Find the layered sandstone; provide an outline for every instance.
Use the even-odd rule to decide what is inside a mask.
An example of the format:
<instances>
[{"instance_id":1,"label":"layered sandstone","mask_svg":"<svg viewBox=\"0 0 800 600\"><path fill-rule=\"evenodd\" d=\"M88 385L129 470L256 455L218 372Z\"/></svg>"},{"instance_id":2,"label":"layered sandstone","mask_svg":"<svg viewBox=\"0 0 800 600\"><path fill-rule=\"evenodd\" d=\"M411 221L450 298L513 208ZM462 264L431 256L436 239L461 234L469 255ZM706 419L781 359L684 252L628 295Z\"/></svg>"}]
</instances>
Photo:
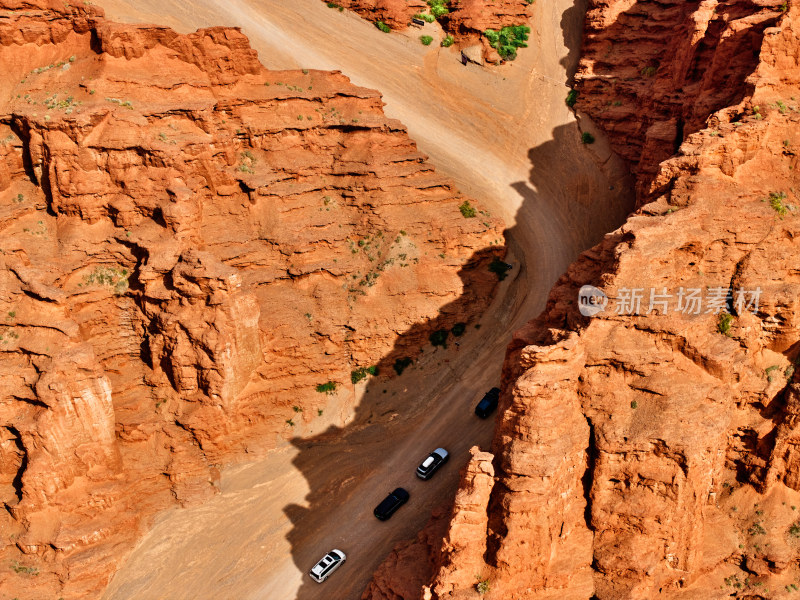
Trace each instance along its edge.
<instances>
[{"instance_id":1,"label":"layered sandstone","mask_svg":"<svg viewBox=\"0 0 800 600\"><path fill-rule=\"evenodd\" d=\"M487 304L496 280L486 265L504 252L501 223L484 211L466 218L458 208L467 200L428 164L400 123L384 116L379 93L354 86L342 74L316 71L268 72L238 29L213 28L182 36L166 28L110 24L91 4L5 0L0 7L0 203L0 497L6 509L0 515L0 593L12 598L24 588L27 598L95 598L152 514L165 506L198 502L216 492L221 463L244 453L266 450L293 436L349 418L355 398L351 371L376 364L386 377L395 358L416 356L432 331L469 319Z\"/></svg>"},{"instance_id":2,"label":"layered sandstone","mask_svg":"<svg viewBox=\"0 0 800 600\"><path fill-rule=\"evenodd\" d=\"M444 36L452 36L457 48L480 45L483 57L487 62L496 63L502 60L496 50L491 47L484 33L488 29L499 30L505 27L527 24L532 14L532 1L521 0L446 0L440 4L449 11L436 19ZM392 29L403 30L408 28L414 15L431 13L430 3L425 0L338 0L332 3L325 0L332 8L342 7L350 10L372 22L382 22ZM421 31L434 36L437 30L430 25L425 25Z\"/></svg>"},{"instance_id":3,"label":"layered sandstone","mask_svg":"<svg viewBox=\"0 0 800 600\"><path fill-rule=\"evenodd\" d=\"M495 477L489 498L466 509L456 501L449 528L432 557L436 575L404 599L443 598L627 600L644 599L790 598L796 593L800 550L800 492L797 405L800 389L800 177L800 6L779 12L758 2L775 25L764 28L756 66L735 76L751 90L741 100L714 113L700 131L687 133L677 155L659 164L653 176L646 167L640 171L640 209L620 228L578 259L552 290L544 313L515 334L507 352L496 433L491 450ZM583 285L595 286L609 297L606 310L590 317L579 312L578 294ZM625 14L642 8L631 2L606 3L605 21L624 33ZM364 598L391 598L391 576L382 568ZM650 127L652 114L645 110L629 127ZM459 496L470 490L469 466L463 476ZM662 14L662 28L681 12ZM466 517L477 526L455 528ZM624 139L611 128L612 141Z\"/></svg>"},{"instance_id":4,"label":"layered sandstone","mask_svg":"<svg viewBox=\"0 0 800 600\"><path fill-rule=\"evenodd\" d=\"M679 0L589 0L582 50L575 86L579 93L575 107L590 116L607 134L614 150L629 163L640 179L640 195L644 194L660 163L674 154L689 135L703 128L709 115L719 110L730 109L723 119L736 118L729 112L754 91L746 77L757 67L765 30L777 23L788 4L782 0L743 1L739 0L704 0L700 2L686 2Z\"/></svg>"}]
</instances>

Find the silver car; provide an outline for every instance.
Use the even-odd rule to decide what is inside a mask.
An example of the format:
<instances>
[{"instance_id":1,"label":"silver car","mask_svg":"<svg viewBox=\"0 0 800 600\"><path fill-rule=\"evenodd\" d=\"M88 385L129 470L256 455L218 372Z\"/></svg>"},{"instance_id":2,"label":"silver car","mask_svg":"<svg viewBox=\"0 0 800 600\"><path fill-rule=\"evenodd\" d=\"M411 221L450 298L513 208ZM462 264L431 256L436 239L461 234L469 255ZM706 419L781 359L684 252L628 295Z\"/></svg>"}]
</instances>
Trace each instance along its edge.
<instances>
[{"instance_id":1,"label":"silver car","mask_svg":"<svg viewBox=\"0 0 800 600\"><path fill-rule=\"evenodd\" d=\"M416 468L416 473L419 478L426 480L432 476L438 468L448 461L449 455L447 451L443 448L437 448Z\"/></svg>"},{"instance_id":2,"label":"silver car","mask_svg":"<svg viewBox=\"0 0 800 600\"><path fill-rule=\"evenodd\" d=\"M322 583L337 569L345 562L346 558L345 553L337 549L333 549L326 554L311 570L309 574L312 579L318 583Z\"/></svg>"}]
</instances>

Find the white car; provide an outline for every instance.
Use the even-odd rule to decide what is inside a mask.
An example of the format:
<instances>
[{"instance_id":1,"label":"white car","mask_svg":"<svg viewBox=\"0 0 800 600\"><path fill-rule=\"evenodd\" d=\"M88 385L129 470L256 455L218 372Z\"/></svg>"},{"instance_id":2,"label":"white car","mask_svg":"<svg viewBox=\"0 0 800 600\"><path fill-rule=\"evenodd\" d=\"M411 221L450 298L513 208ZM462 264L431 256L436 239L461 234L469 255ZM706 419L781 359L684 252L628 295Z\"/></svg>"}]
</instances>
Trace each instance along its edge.
<instances>
[{"instance_id":1,"label":"white car","mask_svg":"<svg viewBox=\"0 0 800 600\"><path fill-rule=\"evenodd\" d=\"M324 582L330 575L334 571L345 562L346 558L345 553L337 549L333 549L326 554L311 570L309 574L312 579L318 583Z\"/></svg>"}]
</instances>

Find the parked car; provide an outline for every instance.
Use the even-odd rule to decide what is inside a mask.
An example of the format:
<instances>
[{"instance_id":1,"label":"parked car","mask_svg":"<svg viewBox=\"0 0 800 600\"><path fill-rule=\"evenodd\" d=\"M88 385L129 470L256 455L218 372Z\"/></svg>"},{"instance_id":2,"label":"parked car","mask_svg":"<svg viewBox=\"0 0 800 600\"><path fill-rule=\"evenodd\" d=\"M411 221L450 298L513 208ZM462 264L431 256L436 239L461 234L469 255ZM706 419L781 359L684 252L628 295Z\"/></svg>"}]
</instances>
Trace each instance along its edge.
<instances>
[{"instance_id":1,"label":"parked car","mask_svg":"<svg viewBox=\"0 0 800 600\"><path fill-rule=\"evenodd\" d=\"M500 391L498 387L494 387L488 391L477 405L475 409L475 414L482 418L486 418L497 408Z\"/></svg>"},{"instance_id":2,"label":"parked car","mask_svg":"<svg viewBox=\"0 0 800 600\"><path fill-rule=\"evenodd\" d=\"M333 571L337 569L345 562L346 558L345 553L337 549L333 549L326 554L311 570L309 574L312 579L318 583L321 583L327 579Z\"/></svg>"},{"instance_id":3,"label":"parked car","mask_svg":"<svg viewBox=\"0 0 800 600\"><path fill-rule=\"evenodd\" d=\"M424 480L426 480L430 478L440 466L447 462L449 458L448 452L442 448L438 448L431 452L428 456L417 468L416 471L417 476Z\"/></svg>"},{"instance_id":4,"label":"parked car","mask_svg":"<svg viewBox=\"0 0 800 600\"><path fill-rule=\"evenodd\" d=\"M374 516L380 520L386 520L390 518L398 508L407 502L410 496L408 492L402 488L397 488L386 497L374 510Z\"/></svg>"}]
</instances>

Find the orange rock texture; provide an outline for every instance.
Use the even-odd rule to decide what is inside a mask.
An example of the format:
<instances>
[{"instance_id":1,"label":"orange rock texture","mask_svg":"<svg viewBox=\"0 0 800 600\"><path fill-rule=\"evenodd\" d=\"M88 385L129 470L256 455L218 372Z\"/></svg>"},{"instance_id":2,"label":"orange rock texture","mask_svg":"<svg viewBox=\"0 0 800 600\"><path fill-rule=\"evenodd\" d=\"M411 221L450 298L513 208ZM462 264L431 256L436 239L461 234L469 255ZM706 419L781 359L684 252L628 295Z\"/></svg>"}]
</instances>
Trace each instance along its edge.
<instances>
[{"instance_id":1,"label":"orange rock texture","mask_svg":"<svg viewBox=\"0 0 800 600\"><path fill-rule=\"evenodd\" d=\"M428 164L400 123L384 116L379 93L354 86L341 73L265 70L238 29L213 28L182 36L164 27L114 25L88 3L1 0L0 5L0 301L0 479L0 597L96 598L153 513L167 506L201 501L217 491L220 464L245 453L263 451L294 435L346 419L355 400L351 371L376 364L388 376L394 359L416 356L432 331L467 320L487 305L497 279L486 266L504 253L502 224L473 202L475 217L459 208L470 202Z\"/></svg>"},{"instance_id":2,"label":"orange rock texture","mask_svg":"<svg viewBox=\"0 0 800 600\"><path fill-rule=\"evenodd\" d=\"M757 60L750 71L734 74L748 87L743 99L697 121L694 134L687 129L677 154L654 167L638 162L641 208L620 228L578 259L554 286L543 314L515 334L506 357L501 398L490 456L476 453L464 472L449 524L433 547L434 577L403 600L456 598L605 600L759 598L792 598L800 584L800 431L797 418L800 393L800 149L800 5L787 5L777 12L770 2L747 4L771 24L763 29ZM604 21L624 35L625 15L644 11L651 2L606 2ZM579 311L578 294L584 284L600 288L609 299L605 310L589 318ZM623 144L623 126L639 132L652 127L653 112L643 108L638 117L610 125L612 143ZM660 13L658 31L685 31L683 12L691 3L671 3L677 10ZM363 598L392 598L391 571L383 566ZM667 43L685 43L681 35L651 37L663 57L674 57ZM588 50L601 15L596 6L589 21ZM699 23L711 3L693 3ZM693 49L706 56L719 50L697 42ZM495 471L476 469L477 456ZM680 89L674 91L675 105L684 106ZM602 108L613 97L593 99ZM485 482L476 486L477 472L485 473ZM432 544L417 544L422 556ZM594 118L603 123L604 108Z\"/></svg>"},{"instance_id":3,"label":"orange rock texture","mask_svg":"<svg viewBox=\"0 0 800 600\"><path fill-rule=\"evenodd\" d=\"M437 18L445 35L451 35L459 47L481 44L484 58L491 63L499 62L502 58L489 44L483 33L488 29L499 30L506 26L525 25L531 17L533 3L526 0L446 0L441 3L449 12ZM372 22L382 22L392 29L402 30L408 27L415 14L431 14L431 5L425 0L338 0L332 3L325 0L333 9L340 7L350 10Z\"/></svg>"},{"instance_id":4,"label":"orange rock texture","mask_svg":"<svg viewBox=\"0 0 800 600\"><path fill-rule=\"evenodd\" d=\"M575 88L579 93L575 108L590 115L608 134L614 150L631 164L634 173L640 176L640 197L644 196L660 162L672 156L689 135L705 127L707 116L719 110L736 106L754 90L746 77L756 69L765 30L775 26L788 4L782 0L745 2L734 0L687 2L672 0L589 0L582 52Z\"/></svg>"}]
</instances>

